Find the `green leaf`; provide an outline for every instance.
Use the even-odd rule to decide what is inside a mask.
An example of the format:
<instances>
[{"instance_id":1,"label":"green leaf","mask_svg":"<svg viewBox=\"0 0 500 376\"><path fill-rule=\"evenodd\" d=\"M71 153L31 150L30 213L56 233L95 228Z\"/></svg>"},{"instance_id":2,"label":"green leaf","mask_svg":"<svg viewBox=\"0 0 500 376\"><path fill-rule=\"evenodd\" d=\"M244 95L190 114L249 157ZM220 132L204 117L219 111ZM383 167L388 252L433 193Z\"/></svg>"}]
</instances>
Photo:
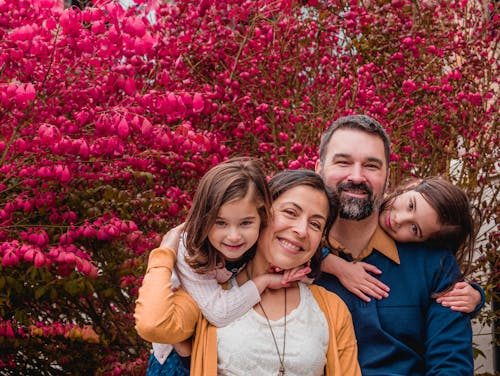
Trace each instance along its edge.
<instances>
[{"instance_id":1,"label":"green leaf","mask_svg":"<svg viewBox=\"0 0 500 376\"><path fill-rule=\"evenodd\" d=\"M48 288L47 286L43 286L39 288L35 291L35 299L39 300L43 295L47 292Z\"/></svg>"},{"instance_id":2,"label":"green leaf","mask_svg":"<svg viewBox=\"0 0 500 376\"><path fill-rule=\"evenodd\" d=\"M63 285L64 290L70 294L73 295L77 295L80 291L81 293L81 287L78 282L79 281L72 280L67 282Z\"/></svg>"}]
</instances>

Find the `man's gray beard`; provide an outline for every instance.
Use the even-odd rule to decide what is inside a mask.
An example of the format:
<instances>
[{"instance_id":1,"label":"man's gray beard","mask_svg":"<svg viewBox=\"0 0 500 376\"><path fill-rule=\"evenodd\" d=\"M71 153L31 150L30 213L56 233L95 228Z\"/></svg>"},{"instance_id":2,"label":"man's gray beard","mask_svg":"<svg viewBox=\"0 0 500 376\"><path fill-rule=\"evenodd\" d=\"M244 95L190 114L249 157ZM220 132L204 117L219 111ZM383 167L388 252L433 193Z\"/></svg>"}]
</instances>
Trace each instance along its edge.
<instances>
[{"instance_id":1,"label":"man's gray beard","mask_svg":"<svg viewBox=\"0 0 500 376\"><path fill-rule=\"evenodd\" d=\"M371 195L368 197L363 199L354 197L340 195L340 210L339 215L342 219L359 221L364 219L368 217L375 212L375 208L376 203Z\"/></svg>"}]
</instances>

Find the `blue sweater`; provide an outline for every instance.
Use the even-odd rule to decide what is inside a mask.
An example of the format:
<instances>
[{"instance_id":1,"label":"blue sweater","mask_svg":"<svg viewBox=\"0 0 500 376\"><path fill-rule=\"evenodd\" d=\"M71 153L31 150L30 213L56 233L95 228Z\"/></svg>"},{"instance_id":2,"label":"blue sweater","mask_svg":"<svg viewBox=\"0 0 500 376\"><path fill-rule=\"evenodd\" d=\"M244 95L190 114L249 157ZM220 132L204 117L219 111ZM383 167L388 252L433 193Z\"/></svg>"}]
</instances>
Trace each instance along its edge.
<instances>
[{"instance_id":1,"label":"blue sweater","mask_svg":"<svg viewBox=\"0 0 500 376\"><path fill-rule=\"evenodd\" d=\"M382 376L443 375L473 375L472 330L469 316L443 307L430 297L432 293L442 291L454 283L459 275L459 270L453 254L448 251L424 248L422 244L400 243L395 243L379 228L374 235L368 250L362 254L362 260L378 267L383 273L376 277L391 288L388 298L380 300L372 299L367 303L348 292L334 276L324 273L316 283L341 296L351 311L359 349L359 360L363 375L368 376L378 375ZM338 255L351 262L353 257L341 251ZM378 248L392 248L392 250Z\"/></svg>"}]
</instances>

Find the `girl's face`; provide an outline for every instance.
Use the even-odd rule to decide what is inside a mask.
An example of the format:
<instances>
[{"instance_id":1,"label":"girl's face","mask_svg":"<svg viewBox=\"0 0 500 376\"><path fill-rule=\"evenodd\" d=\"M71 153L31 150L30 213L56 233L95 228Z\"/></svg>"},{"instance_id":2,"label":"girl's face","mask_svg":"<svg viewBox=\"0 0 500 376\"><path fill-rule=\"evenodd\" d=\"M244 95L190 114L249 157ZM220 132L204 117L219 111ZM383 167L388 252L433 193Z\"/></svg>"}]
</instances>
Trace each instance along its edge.
<instances>
[{"instance_id":1,"label":"girl's face","mask_svg":"<svg viewBox=\"0 0 500 376\"><path fill-rule=\"evenodd\" d=\"M236 261L248 250L253 246L258 239L261 222L261 220L250 189L248 194L243 198L223 204L219 209L217 217L208 234L208 239L213 246L229 261Z\"/></svg>"},{"instance_id":2,"label":"girl's face","mask_svg":"<svg viewBox=\"0 0 500 376\"><path fill-rule=\"evenodd\" d=\"M379 216L379 225L394 239L401 242L422 242L428 240L431 235L440 230L441 226L437 213L424 198L421 193L411 190L396 197Z\"/></svg>"},{"instance_id":3,"label":"girl's face","mask_svg":"<svg viewBox=\"0 0 500 376\"><path fill-rule=\"evenodd\" d=\"M281 194L273 203L271 220L268 226L261 231L256 257L264 257L270 267L278 267L284 269L288 269L299 266L310 260L318 248L321 242L324 228L327 220L329 207L326 195L322 192L307 186L297 186Z\"/></svg>"}]
</instances>

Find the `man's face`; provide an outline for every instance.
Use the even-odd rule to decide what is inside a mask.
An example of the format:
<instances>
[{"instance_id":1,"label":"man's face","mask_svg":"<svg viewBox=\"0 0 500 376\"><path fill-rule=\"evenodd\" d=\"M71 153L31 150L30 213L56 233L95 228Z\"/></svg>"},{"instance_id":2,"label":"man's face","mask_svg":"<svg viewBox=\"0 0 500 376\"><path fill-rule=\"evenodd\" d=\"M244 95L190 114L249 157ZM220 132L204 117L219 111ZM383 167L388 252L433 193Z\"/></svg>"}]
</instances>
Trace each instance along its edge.
<instances>
[{"instance_id":1,"label":"man's face","mask_svg":"<svg viewBox=\"0 0 500 376\"><path fill-rule=\"evenodd\" d=\"M323 164L318 160L315 171L320 174L328 186L338 193L340 201L340 217L349 220L362 220L374 214L378 215L378 210L383 197L388 176L387 163L384 151L384 145L382 139L377 136L359 130L346 128L336 130L332 135L328 145Z\"/></svg>"}]
</instances>

